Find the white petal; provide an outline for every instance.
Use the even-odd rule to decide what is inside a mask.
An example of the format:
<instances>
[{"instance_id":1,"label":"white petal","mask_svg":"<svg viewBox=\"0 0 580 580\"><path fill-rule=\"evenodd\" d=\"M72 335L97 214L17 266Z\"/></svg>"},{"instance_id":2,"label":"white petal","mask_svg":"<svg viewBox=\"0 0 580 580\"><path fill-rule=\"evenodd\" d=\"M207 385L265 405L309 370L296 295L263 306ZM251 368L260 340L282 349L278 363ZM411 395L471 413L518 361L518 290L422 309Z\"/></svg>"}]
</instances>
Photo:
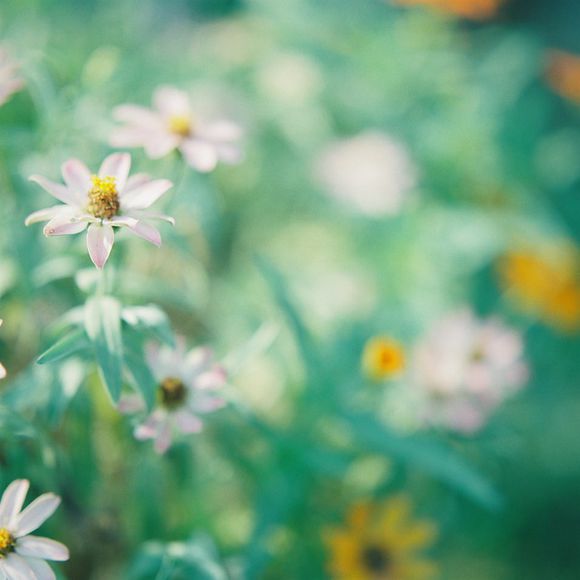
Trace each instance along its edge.
<instances>
[{"instance_id":1,"label":"white petal","mask_svg":"<svg viewBox=\"0 0 580 580\"><path fill-rule=\"evenodd\" d=\"M0 527L4 527L9 526L12 520L21 510L27 493L29 488L29 481L21 479L23 480L14 480L5 490L0 501Z\"/></svg>"},{"instance_id":2,"label":"white petal","mask_svg":"<svg viewBox=\"0 0 580 580\"><path fill-rule=\"evenodd\" d=\"M87 226L87 221L81 221L68 212L64 213L62 212L53 218L44 226L43 231L44 235L49 236L70 235L79 233L85 230Z\"/></svg>"},{"instance_id":3,"label":"white petal","mask_svg":"<svg viewBox=\"0 0 580 580\"><path fill-rule=\"evenodd\" d=\"M35 530L47 519L54 513L61 501L59 497L52 493L47 493L40 496L27 506L14 521L14 535L19 538Z\"/></svg>"},{"instance_id":4,"label":"white petal","mask_svg":"<svg viewBox=\"0 0 580 580\"><path fill-rule=\"evenodd\" d=\"M68 205L77 206L77 200L76 195L65 186L54 182L42 176L34 175L29 178L29 180L38 184L47 192L60 201Z\"/></svg>"},{"instance_id":5,"label":"white petal","mask_svg":"<svg viewBox=\"0 0 580 580\"><path fill-rule=\"evenodd\" d=\"M30 535L17 539L15 551L20 555L27 557L38 558L55 561L65 561L69 559L69 550L65 545L57 541L47 538Z\"/></svg>"},{"instance_id":6,"label":"white petal","mask_svg":"<svg viewBox=\"0 0 580 580\"><path fill-rule=\"evenodd\" d=\"M34 212L27 217L25 221L26 226L39 222L43 221L47 221L53 218L60 213L64 209L69 207L67 206L61 205L57 205Z\"/></svg>"},{"instance_id":7,"label":"white petal","mask_svg":"<svg viewBox=\"0 0 580 580\"><path fill-rule=\"evenodd\" d=\"M76 201L82 204L86 198L89 191L92 185L91 180L91 173L85 164L81 161L77 159L71 159L62 164L61 168L62 176L70 191L75 194Z\"/></svg>"},{"instance_id":8,"label":"white petal","mask_svg":"<svg viewBox=\"0 0 580 580\"><path fill-rule=\"evenodd\" d=\"M132 226L128 226L129 231L130 231L137 236L153 244L158 247L160 247L162 242L160 232L153 226L145 222L141 221Z\"/></svg>"},{"instance_id":9,"label":"white petal","mask_svg":"<svg viewBox=\"0 0 580 580\"><path fill-rule=\"evenodd\" d=\"M161 112L163 116L167 117L176 116L187 116L191 115L191 108L188 94L174 87L168 86L160 86L155 92L153 98L153 103L156 109Z\"/></svg>"},{"instance_id":10,"label":"white petal","mask_svg":"<svg viewBox=\"0 0 580 580\"><path fill-rule=\"evenodd\" d=\"M155 438L160 430L162 425L166 422L166 413L159 411L155 411L142 423L135 428L134 435L137 440L145 440Z\"/></svg>"},{"instance_id":11,"label":"white petal","mask_svg":"<svg viewBox=\"0 0 580 580\"><path fill-rule=\"evenodd\" d=\"M33 570L35 580L56 580L56 576L54 572L48 564L44 560L38 559L28 559L27 562L28 566Z\"/></svg>"},{"instance_id":12,"label":"white petal","mask_svg":"<svg viewBox=\"0 0 580 580\"><path fill-rule=\"evenodd\" d=\"M187 434L199 433L203 429L203 424L200 419L190 412L185 410L181 410L174 414L173 418L178 428L182 433Z\"/></svg>"},{"instance_id":13,"label":"white petal","mask_svg":"<svg viewBox=\"0 0 580 580\"><path fill-rule=\"evenodd\" d=\"M211 413L216 411L226 406L227 402L225 399L218 397L202 395L201 396L197 395L199 396L192 402L191 407L192 410L197 413Z\"/></svg>"},{"instance_id":14,"label":"white petal","mask_svg":"<svg viewBox=\"0 0 580 580\"><path fill-rule=\"evenodd\" d=\"M114 234L112 226L93 223L89 227L87 233L87 248L92 261L98 269L102 269L108 259L114 243Z\"/></svg>"},{"instance_id":15,"label":"white petal","mask_svg":"<svg viewBox=\"0 0 580 580\"><path fill-rule=\"evenodd\" d=\"M30 567L25 559L12 552L5 558L0 561L0 568L6 576L7 580L37 580L31 567Z\"/></svg>"},{"instance_id":16,"label":"white petal","mask_svg":"<svg viewBox=\"0 0 580 580\"><path fill-rule=\"evenodd\" d=\"M6 377L7 375L7 373L5 368L0 362L0 379L2 379Z\"/></svg>"},{"instance_id":17,"label":"white petal","mask_svg":"<svg viewBox=\"0 0 580 580\"><path fill-rule=\"evenodd\" d=\"M117 106L113 111L113 116L117 121L127 123L138 127L149 128L158 127L163 123L158 114L151 110L141 106L128 104Z\"/></svg>"},{"instance_id":18,"label":"white petal","mask_svg":"<svg viewBox=\"0 0 580 580\"><path fill-rule=\"evenodd\" d=\"M207 172L211 171L216 167L218 159L217 152L215 146L206 142L195 140L188 140L181 144L180 148L188 164L200 172Z\"/></svg>"},{"instance_id":19,"label":"white petal","mask_svg":"<svg viewBox=\"0 0 580 580\"><path fill-rule=\"evenodd\" d=\"M164 221L171 224L171 225L175 225L175 220L173 217L162 214L156 213L152 213L148 211L138 210L132 210L127 214L136 219L141 220L147 219L148 220L159 220Z\"/></svg>"},{"instance_id":20,"label":"white petal","mask_svg":"<svg viewBox=\"0 0 580 580\"><path fill-rule=\"evenodd\" d=\"M209 371L205 372L197 377L194 382L195 388L206 390L214 390L224 385L227 380L227 372L221 367L217 366Z\"/></svg>"},{"instance_id":21,"label":"white petal","mask_svg":"<svg viewBox=\"0 0 580 580\"><path fill-rule=\"evenodd\" d=\"M205 126L202 131L202 137L213 141L226 142L231 142L239 140L242 136L243 132L240 126L233 122L225 120L216 121Z\"/></svg>"},{"instance_id":22,"label":"white petal","mask_svg":"<svg viewBox=\"0 0 580 580\"><path fill-rule=\"evenodd\" d=\"M171 181L164 179L160 179L151 181L135 188L121 197L121 207L124 209L145 209L149 207L154 203L174 185Z\"/></svg>"},{"instance_id":23,"label":"white petal","mask_svg":"<svg viewBox=\"0 0 580 580\"><path fill-rule=\"evenodd\" d=\"M171 426L167 420L161 427L155 439L154 444L154 448L157 453L162 454L166 452L169 448L171 444Z\"/></svg>"},{"instance_id":24,"label":"white petal","mask_svg":"<svg viewBox=\"0 0 580 580\"><path fill-rule=\"evenodd\" d=\"M115 216L108 220L103 220L103 223L118 227L123 226L130 227L134 227L138 223L138 219L133 217L127 216Z\"/></svg>"},{"instance_id":25,"label":"white petal","mask_svg":"<svg viewBox=\"0 0 580 580\"><path fill-rule=\"evenodd\" d=\"M144 410L145 406L142 397L139 395L134 394L125 396L120 400L117 407L120 412L124 414L130 414L139 412Z\"/></svg>"},{"instance_id":26,"label":"white petal","mask_svg":"<svg viewBox=\"0 0 580 580\"><path fill-rule=\"evenodd\" d=\"M103 162L99 170L99 176L102 178L109 176L116 178L117 191L122 192L126 184L131 165L131 156L127 153L114 153L116 154L109 155Z\"/></svg>"},{"instance_id":27,"label":"white petal","mask_svg":"<svg viewBox=\"0 0 580 580\"><path fill-rule=\"evenodd\" d=\"M125 196L130 192L140 186L152 180L149 175L145 173L138 173L140 174L135 174L131 176L127 179L127 182L123 192Z\"/></svg>"},{"instance_id":28,"label":"white petal","mask_svg":"<svg viewBox=\"0 0 580 580\"><path fill-rule=\"evenodd\" d=\"M182 138L169 132L168 130L164 129L148 135L144 140L143 145L147 156L152 159L159 159L166 156L172 151L177 148Z\"/></svg>"}]
</instances>

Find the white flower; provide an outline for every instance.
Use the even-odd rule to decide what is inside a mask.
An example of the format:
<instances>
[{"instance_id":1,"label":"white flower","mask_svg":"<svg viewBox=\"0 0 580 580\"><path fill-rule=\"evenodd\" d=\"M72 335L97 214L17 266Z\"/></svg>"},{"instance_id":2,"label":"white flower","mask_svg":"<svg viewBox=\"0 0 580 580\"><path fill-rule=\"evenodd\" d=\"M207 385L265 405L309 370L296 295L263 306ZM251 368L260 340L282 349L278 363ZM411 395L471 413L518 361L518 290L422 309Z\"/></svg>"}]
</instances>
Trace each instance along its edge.
<instances>
[{"instance_id":1,"label":"white flower","mask_svg":"<svg viewBox=\"0 0 580 580\"><path fill-rule=\"evenodd\" d=\"M87 245L90 257L97 268L102 268L109 257L114 241L114 227L127 227L129 231L157 246L161 244L160 232L151 224L151 220L162 220L174 224L173 218L146 210L172 186L172 182L166 179L152 180L145 174L137 174L129 177L131 158L128 153L117 153L107 157L103 162L97 175L92 174L83 162L75 159L68 160L62 166L63 185L53 182L42 176L33 176L29 179L37 183L57 199L64 203L31 214L26 220L26 225L41 221L49 221L43 229L46 236L77 234L87 229Z\"/></svg>"},{"instance_id":2,"label":"white flower","mask_svg":"<svg viewBox=\"0 0 580 580\"><path fill-rule=\"evenodd\" d=\"M144 147L146 154L154 160L165 156L175 149L180 151L189 165L201 172L213 171L219 160L231 164L241 161L241 151L237 143L241 137L241 128L232 122L224 120L210 121L196 118L187 93L170 86L161 86L155 92L153 98L154 110L131 104L126 104L116 107L113 114L117 121L126 124L114 131L110 141L111 145L117 147Z\"/></svg>"},{"instance_id":3,"label":"white flower","mask_svg":"<svg viewBox=\"0 0 580 580\"><path fill-rule=\"evenodd\" d=\"M159 453L163 453L170 447L174 431L189 434L200 432L203 425L199 415L215 411L225 406L225 400L216 393L226 384L226 370L220 365L214 362L213 355L210 349L203 347L186 352L184 342L180 341L175 349L150 345L147 352L148 363L158 385L158 405L148 417L135 428L135 438L142 440L154 439L154 449ZM144 403L139 395L130 395L123 398L119 404L119 409L125 413L144 411Z\"/></svg>"},{"instance_id":4,"label":"white flower","mask_svg":"<svg viewBox=\"0 0 580 580\"><path fill-rule=\"evenodd\" d=\"M399 212L417 181L417 171L406 150L402 145L387 135L377 131L368 131L355 137L338 141L330 145L319 157L315 165L315 175L328 194L359 213L371 216L393 215Z\"/></svg>"},{"instance_id":5,"label":"white flower","mask_svg":"<svg viewBox=\"0 0 580 580\"><path fill-rule=\"evenodd\" d=\"M57 578L45 560L60 561L65 561L69 559L69 552L66 546L54 540L29 534L43 524L54 512L60 503L60 498L52 493L43 494L22 510L29 485L28 480L15 480L7 487L0 501L0 572L9 580L51 580Z\"/></svg>"},{"instance_id":6,"label":"white flower","mask_svg":"<svg viewBox=\"0 0 580 580\"><path fill-rule=\"evenodd\" d=\"M520 335L495 319L478 320L471 311L466 309L451 314L438 322L416 346L412 355L411 370L411 384L423 397L423 413L427 422L462 432L473 432L482 427L492 412L510 395L521 387L527 379L528 371L523 358L523 343Z\"/></svg>"},{"instance_id":7,"label":"white flower","mask_svg":"<svg viewBox=\"0 0 580 580\"><path fill-rule=\"evenodd\" d=\"M10 97L13 94L21 89L23 85L23 80L17 75L17 65L10 57L5 48L0 47L0 105L3 105Z\"/></svg>"}]
</instances>

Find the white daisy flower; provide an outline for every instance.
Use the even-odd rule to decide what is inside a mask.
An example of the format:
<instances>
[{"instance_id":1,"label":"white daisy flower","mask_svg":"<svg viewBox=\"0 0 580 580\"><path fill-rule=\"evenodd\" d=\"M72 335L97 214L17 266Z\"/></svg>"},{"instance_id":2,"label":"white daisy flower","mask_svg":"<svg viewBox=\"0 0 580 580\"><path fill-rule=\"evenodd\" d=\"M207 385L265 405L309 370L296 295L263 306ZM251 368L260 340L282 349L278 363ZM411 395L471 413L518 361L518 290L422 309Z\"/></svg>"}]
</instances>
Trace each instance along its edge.
<instances>
[{"instance_id":1,"label":"white daisy flower","mask_svg":"<svg viewBox=\"0 0 580 580\"><path fill-rule=\"evenodd\" d=\"M202 347L186 352L184 341L179 341L175 349L165 346L150 345L147 351L147 360L158 386L158 405L148 417L136 427L134 434L138 440L154 439L154 448L159 453L164 453L170 447L174 433L191 434L201 431L203 424L199 416L215 411L223 407L227 402L217 392L225 385L227 377L225 369L214 361L213 352L208 348ZM119 404L120 412L129 413L142 412L145 408L142 398L138 395L129 395L122 398Z\"/></svg>"},{"instance_id":2,"label":"white daisy flower","mask_svg":"<svg viewBox=\"0 0 580 580\"><path fill-rule=\"evenodd\" d=\"M231 164L239 163L242 155L238 142L241 137L241 128L233 122L221 119L212 121L196 117L187 93L171 86L161 86L154 92L152 109L132 104L121 105L115 108L113 114L117 121L126 124L114 131L110 140L111 145L115 147L144 147L146 155L152 159L162 158L174 150L179 150L189 165L200 172L211 172L220 161Z\"/></svg>"},{"instance_id":3,"label":"white daisy flower","mask_svg":"<svg viewBox=\"0 0 580 580\"><path fill-rule=\"evenodd\" d=\"M89 255L97 268L102 268L109 257L114 241L114 227L127 227L129 231L157 246L161 245L161 235L151 221L162 220L174 224L174 218L149 211L148 208L173 186L172 182L165 179L151 180L146 174L137 174L130 177L131 157L128 153L117 153L109 156L104 160L97 174L92 174L83 162L75 159L68 160L62 166L62 175L66 185L61 185L41 176L31 176L30 180L35 182L57 199L63 203L31 214L26 220L26 225L42 221L49 221L44 228L45 236L55 236L81 233L87 228L87 244Z\"/></svg>"},{"instance_id":4,"label":"white daisy flower","mask_svg":"<svg viewBox=\"0 0 580 580\"><path fill-rule=\"evenodd\" d=\"M29 488L29 480L15 480L5 490L0 501L0 571L6 580L54 580L56 576L45 560L58 561L65 561L69 559L69 552L67 547L61 543L48 538L41 537L30 534L44 523L54 512L60 503L60 498L52 493L43 494L22 510L26 495Z\"/></svg>"}]
</instances>

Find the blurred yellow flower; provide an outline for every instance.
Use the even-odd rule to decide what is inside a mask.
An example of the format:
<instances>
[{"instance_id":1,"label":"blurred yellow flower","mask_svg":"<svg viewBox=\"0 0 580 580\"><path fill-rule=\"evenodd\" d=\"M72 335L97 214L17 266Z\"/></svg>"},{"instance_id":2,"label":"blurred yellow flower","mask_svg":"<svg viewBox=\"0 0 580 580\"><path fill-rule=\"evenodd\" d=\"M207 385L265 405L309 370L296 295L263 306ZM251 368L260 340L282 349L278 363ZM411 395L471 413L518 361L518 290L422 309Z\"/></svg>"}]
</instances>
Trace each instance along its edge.
<instances>
[{"instance_id":1,"label":"blurred yellow flower","mask_svg":"<svg viewBox=\"0 0 580 580\"><path fill-rule=\"evenodd\" d=\"M569 248L561 248L548 258L529 252L515 252L507 254L499 263L499 272L501 283L517 303L524 309L534 314L560 330L573 331L580 329L580 260L577 250Z\"/></svg>"},{"instance_id":2,"label":"blurred yellow flower","mask_svg":"<svg viewBox=\"0 0 580 580\"><path fill-rule=\"evenodd\" d=\"M390 378L402 371L405 365L405 355L403 347L396 341L387 337L373 337L366 342L362 357L362 364L363 372L371 379L377 381Z\"/></svg>"},{"instance_id":3,"label":"blurred yellow flower","mask_svg":"<svg viewBox=\"0 0 580 580\"><path fill-rule=\"evenodd\" d=\"M561 51L552 51L548 57L546 72L548 82L555 92L565 98L580 103L580 56Z\"/></svg>"},{"instance_id":4,"label":"blurred yellow flower","mask_svg":"<svg viewBox=\"0 0 580 580\"><path fill-rule=\"evenodd\" d=\"M504 0L394 0L395 3L401 5L424 5L465 18L477 20L481 20L490 18L496 14Z\"/></svg>"},{"instance_id":5,"label":"blurred yellow flower","mask_svg":"<svg viewBox=\"0 0 580 580\"><path fill-rule=\"evenodd\" d=\"M398 495L382 503L358 503L350 510L345 527L328 532L326 540L330 553L329 570L332 577L337 580L423 580L434 577L437 570L434 564L416 553L432 544L437 534L436 526L430 521L412 521L411 516L411 503L405 495Z\"/></svg>"}]
</instances>

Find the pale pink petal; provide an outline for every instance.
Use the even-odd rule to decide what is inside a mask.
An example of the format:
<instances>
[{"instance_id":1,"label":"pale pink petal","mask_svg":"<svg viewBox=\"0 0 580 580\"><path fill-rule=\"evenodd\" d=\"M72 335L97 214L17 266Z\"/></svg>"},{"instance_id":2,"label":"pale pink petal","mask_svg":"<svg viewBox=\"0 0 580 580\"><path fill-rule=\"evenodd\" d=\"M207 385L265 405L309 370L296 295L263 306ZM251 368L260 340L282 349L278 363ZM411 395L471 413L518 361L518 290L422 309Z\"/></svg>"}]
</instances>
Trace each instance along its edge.
<instances>
[{"instance_id":1,"label":"pale pink petal","mask_svg":"<svg viewBox=\"0 0 580 580\"><path fill-rule=\"evenodd\" d=\"M155 439L154 444L154 448L156 452L160 454L164 454L168 450L170 446L172 441L171 434L171 426L167 420L161 427Z\"/></svg>"},{"instance_id":2,"label":"pale pink petal","mask_svg":"<svg viewBox=\"0 0 580 580\"><path fill-rule=\"evenodd\" d=\"M228 164L234 165L240 163L243 158L243 153L241 148L236 145L232 144L217 144L216 147L219 159Z\"/></svg>"},{"instance_id":3,"label":"pale pink petal","mask_svg":"<svg viewBox=\"0 0 580 580\"><path fill-rule=\"evenodd\" d=\"M145 209L149 207L154 203L174 185L171 181L164 179L158 179L143 184L135 188L121 196L121 207L126 210L137 209Z\"/></svg>"},{"instance_id":4,"label":"pale pink petal","mask_svg":"<svg viewBox=\"0 0 580 580\"><path fill-rule=\"evenodd\" d=\"M47 519L54 513L61 501L59 497L51 493L47 493L40 496L25 508L14 520L14 535L19 538L28 534L38 528Z\"/></svg>"},{"instance_id":5,"label":"pale pink petal","mask_svg":"<svg viewBox=\"0 0 580 580\"><path fill-rule=\"evenodd\" d=\"M20 479L12 482L5 490L0 501L0 527L9 527L13 519L21 510L27 493L29 488L29 484L28 480Z\"/></svg>"},{"instance_id":6,"label":"pale pink petal","mask_svg":"<svg viewBox=\"0 0 580 580\"><path fill-rule=\"evenodd\" d=\"M22 556L34 558L40 558L45 560L60 561L65 561L69 559L69 549L63 544L54 540L47 538L30 535L18 539L15 551Z\"/></svg>"},{"instance_id":7,"label":"pale pink petal","mask_svg":"<svg viewBox=\"0 0 580 580\"><path fill-rule=\"evenodd\" d=\"M32 570L34 574L34 580L56 580L56 576L54 572L48 564L44 560L38 559L28 559L27 562L28 565Z\"/></svg>"},{"instance_id":8,"label":"pale pink petal","mask_svg":"<svg viewBox=\"0 0 580 580\"><path fill-rule=\"evenodd\" d=\"M191 115L191 109L188 94L174 87L168 86L161 86L155 92L153 98L154 107L165 117L178 116L187 116Z\"/></svg>"},{"instance_id":9,"label":"pale pink petal","mask_svg":"<svg viewBox=\"0 0 580 580\"><path fill-rule=\"evenodd\" d=\"M189 378L193 378L199 374L209 366L213 358L213 350L207 347L199 347L191 350L187 355L184 363L185 373Z\"/></svg>"},{"instance_id":10,"label":"pale pink petal","mask_svg":"<svg viewBox=\"0 0 580 580\"><path fill-rule=\"evenodd\" d=\"M199 375L195 380L195 388L202 389L213 390L222 387L225 383L227 379L227 372L221 367L217 366L212 369Z\"/></svg>"},{"instance_id":11,"label":"pale pink petal","mask_svg":"<svg viewBox=\"0 0 580 580\"><path fill-rule=\"evenodd\" d=\"M142 397L138 395L134 394L135 395L127 395L122 398L118 404L117 408L121 413L126 414L130 414L140 412L144 410L145 406Z\"/></svg>"},{"instance_id":12,"label":"pale pink petal","mask_svg":"<svg viewBox=\"0 0 580 580\"><path fill-rule=\"evenodd\" d=\"M127 153L115 153L105 158L99 170L99 176L102 178L110 176L115 178L116 181L117 191L122 192L126 184L131 165L131 156Z\"/></svg>"},{"instance_id":13,"label":"pale pink petal","mask_svg":"<svg viewBox=\"0 0 580 580\"><path fill-rule=\"evenodd\" d=\"M152 136L163 130L162 126L154 132L148 129L129 127L122 127L114 130L111 135L109 140L110 146L122 148L138 147L142 147L150 140Z\"/></svg>"},{"instance_id":14,"label":"pale pink petal","mask_svg":"<svg viewBox=\"0 0 580 580\"><path fill-rule=\"evenodd\" d=\"M87 221L81 221L69 214L60 214L53 218L44 226L43 231L44 235L49 236L70 235L79 233L85 230L87 226Z\"/></svg>"},{"instance_id":15,"label":"pale pink petal","mask_svg":"<svg viewBox=\"0 0 580 580\"><path fill-rule=\"evenodd\" d=\"M112 218L107 220L103 220L103 223L118 227L123 226L130 227L134 227L138 223L138 219L128 216L115 216Z\"/></svg>"},{"instance_id":16,"label":"pale pink petal","mask_svg":"<svg viewBox=\"0 0 580 580\"><path fill-rule=\"evenodd\" d=\"M0 379L2 379L6 377L7 375L7 373L5 368L0 362Z\"/></svg>"},{"instance_id":17,"label":"pale pink petal","mask_svg":"<svg viewBox=\"0 0 580 580\"><path fill-rule=\"evenodd\" d=\"M154 412L142 423L135 428L134 433L135 438L139 440L145 440L155 438L160 430L162 425L166 423L166 414L159 410Z\"/></svg>"},{"instance_id":18,"label":"pale pink petal","mask_svg":"<svg viewBox=\"0 0 580 580\"><path fill-rule=\"evenodd\" d=\"M109 257L114 241L114 234L112 226L93 223L89 226L87 234L87 248L92 261L98 269L102 269Z\"/></svg>"},{"instance_id":19,"label":"pale pink petal","mask_svg":"<svg viewBox=\"0 0 580 580\"><path fill-rule=\"evenodd\" d=\"M152 128L159 127L162 123L162 121L157 113L151 110L141 106L129 104L117 106L113 111L113 116L117 121L147 128Z\"/></svg>"},{"instance_id":20,"label":"pale pink petal","mask_svg":"<svg viewBox=\"0 0 580 580\"><path fill-rule=\"evenodd\" d=\"M0 568L8 580L36 580L33 571L25 559L13 552L6 557L0 560Z\"/></svg>"},{"instance_id":21,"label":"pale pink petal","mask_svg":"<svg viewBox=\"0 0 580 580\"><path fill-rule=\"evenodd\" d=\"M164 221L171 224L171 225L175 225L175 220L173 217L162 214L154 213L148 211L138 210L132 210L127 214L136 219L141 220L147 219L148 220L159 220Z\"/></svg>"},{"instance_id":22,"label":"pale pink petal","mask_svg":"<svg viewBox=\"0 0 580 580\"><path fill-rule=\"evenodd\" d=\"M225 399L219 397L205 396L198 396L191 405L191 407L195 412L202 413L211 413L216 411L226 406L227 402Z\"/></svg>"},{"instance_id":23,"label":"pale pink petal","mask_svg":"<svg viewBox=\"0 0 580 580\"><path fill-rule=\"evenodd\" d=\"M81 161L77 159L71 159L62 164L61 168L62 176L70 191L73 192L78 203L82 203L86 200L88 192L91 188L91 173L85 164Z\"/></svg>"},{"instance_id":24,"label":"pale pink petal","mask_svg":"<svg viewBox=\"0 0 580 580\"><path fill-rule=\"evenodd\" d=\"M127 182L123 192L124 196L127 196L128 193L146 183L151 181L150 175L143 173L139 173L131 176L127 179Z\"/></svg>"},{"instance_id":25,"label":"pale pink petal","mask_svg":"<svg viewBox=\"0 0 580 580\"><path fill-rule=\"evenodd\" d=\"M62 210L68 207L63 205L54 206L34 212L27 217L25 221L26 226L39 222L46 221L50 220L55 217L62 212Z\"/></svg>"},{"instance_id":26,"label":"pale pink petal","mask_svg":"<svg viewBox=\"0 0 580 580\"><path fill-rule=\"evenodd\" d=\"M76 206L77 204L77 200L76 195L63 185L54 182L42 176L34 175L29 178L29 180L38 184L47 192L60 201L66 204Z\"/></svg>"},{"instance_id":27,"label":"pale pink petal","mask_svg":"<svg viewBox=\"0 0 580 580\"><path fill-rule=\"evenodd\" d=\"M179 146L188 164L200 172L208 172L213 170L217 166L218 159L216 150L214 146L206 142L195 140L186 140Z\"/></svg>"},{"instance_id":28,"label":"pale pink petal","mask_svg":"<svg viewBox=\"0 0 580 580\"><path fill-rule=\"evenodd\" d=\"M160 232L153 226L142 221L138 221L135 225L129 225L128 228L132 233L141 238L153 244L158 247L160 247L162 242Z\"/></svg>"},{"instance_id":29,"label":"pale pink petal","mask_svg":"<svg viewBox=\"0 0 580 580\"><path fill-rule=\"evenodd\" d=\"M173 415L173 418L177 427L182 433L187 434L197 433L201 431L203 427L202 421L192 413L186 410L180 410Z\"/></svg>"},{"instance_id":30,"label":"pale pink petal","mask_svg":"<svg viewBox=\"0 0 580 580\"><path fill-rule=\"evenodd\" d=\"M220 142L231 142L239 140L242 136L243 132L240 126L233 122L225 120L213 122L205 126L201 132L204 139Z\"/></svg>"}]
</instances>

